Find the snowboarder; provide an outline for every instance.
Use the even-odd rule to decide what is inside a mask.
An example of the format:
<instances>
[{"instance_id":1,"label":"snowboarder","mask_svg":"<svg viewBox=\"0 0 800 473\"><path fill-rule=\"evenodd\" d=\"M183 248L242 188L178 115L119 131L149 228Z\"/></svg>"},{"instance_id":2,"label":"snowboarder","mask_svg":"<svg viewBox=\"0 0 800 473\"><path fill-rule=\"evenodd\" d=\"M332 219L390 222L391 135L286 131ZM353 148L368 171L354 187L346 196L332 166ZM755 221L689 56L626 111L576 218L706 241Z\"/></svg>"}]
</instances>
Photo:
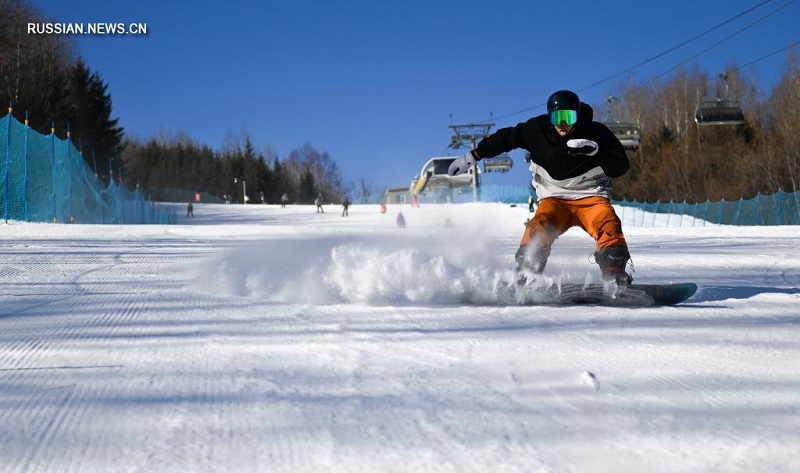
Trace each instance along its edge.
<instances>
[{"instance_id":1,"label":"snowboarder","mask_svg":"<svg viewBox=\"0 0 800 473\"><path fill-rule=\"evenodd\" d=\"M349 198L345 198L342 205L343 208L342 215L344 217L349 215L348 211L350 204L351 206L351 200L350 202Z\"/></svg>"},{"instance_id":2,"label":"snowboarder","mask_svg":"<svg viewBox=\"0 0 800 473\"><path fill-rule=\"evenodd\" d=\"M625 269L630 257L619 219L611 204L611 178L621 177L629 170L629 161L621 143L605 125L593 121L593 110L589 105L581 102L577 94L568 90L560 90L550 96L547 103L547 114L537 116L515 126L501 129L480 141L475 149L456 159L449 167L448 174L454 176L465 172L480 159L495 156L521 147L530 153L532 181L538 200L538 206L533 216L527 224L515 256L521 279L534 278L544 270L554 241L571 227L579 226L593 237L596 243L595 261L599 265L603 278L625 286L633 281Z\"/></svg>"}]
</instances>

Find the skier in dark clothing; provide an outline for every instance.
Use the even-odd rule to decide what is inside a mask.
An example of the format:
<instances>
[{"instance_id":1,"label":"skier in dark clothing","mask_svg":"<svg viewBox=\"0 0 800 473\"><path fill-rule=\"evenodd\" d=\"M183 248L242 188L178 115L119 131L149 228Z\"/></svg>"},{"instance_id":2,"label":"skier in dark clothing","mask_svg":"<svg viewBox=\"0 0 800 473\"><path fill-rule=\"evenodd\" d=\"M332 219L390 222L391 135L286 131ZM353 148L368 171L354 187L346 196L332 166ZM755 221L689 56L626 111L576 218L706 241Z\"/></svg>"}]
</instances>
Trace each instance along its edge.
<instances>
[{"instance_id":1,"label":"skier in dark clothing","mask_svg":"<svg viewBox=\"0 0 800 473\"><path fill-rule=\"evenodd\" d=\"M342 215L344 217L349 215L349 207L351 204L351 200L350 202L349 198L345 198L342 205L343 208Z\"/></svg>"},{"instance_id":2,"label":"skier in dark clothing","mask_svg":"<svg viewBox=\"0 0 800 473\"><path fill-rule=\"evenodd\" d=\"M520 148L530 152L530 169L538 200L536 212L527 224L515 257L522 276L534 278L543 271L555 240L572 226L579 226L596 240L595 260L600 267L603 278L625 286L633 280L625 270L630 256L622 230L622 225L611 204L611 178L621 177L629 170L629 161L621 143L605 125L593 121L593 110L588 104L582 103L574 92L561 89L548 98L547 113L530 119L515 126L501 129L481 141L475 149L456 159L447 171L452 177L465 172L478 160Z\"/></svg>"}]
</instances>

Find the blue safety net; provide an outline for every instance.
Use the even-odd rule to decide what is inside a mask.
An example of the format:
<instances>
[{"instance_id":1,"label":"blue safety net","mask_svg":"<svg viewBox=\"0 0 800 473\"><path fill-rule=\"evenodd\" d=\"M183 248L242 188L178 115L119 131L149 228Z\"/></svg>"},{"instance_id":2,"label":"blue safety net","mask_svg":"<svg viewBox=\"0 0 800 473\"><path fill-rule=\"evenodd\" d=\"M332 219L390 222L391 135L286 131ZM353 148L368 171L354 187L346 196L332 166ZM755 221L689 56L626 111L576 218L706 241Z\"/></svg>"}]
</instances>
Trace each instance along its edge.
<instances>
[{"instance_id":1,"label":"blue safety net","mask_svg":"<svg viewBox=\"0 0 800 473\"><path fill-rule=\"evenodd\" d=\"M769 195L758 195L752 198L733 201L722 200L714 202L710 201L692 204L684 202L669 202L641 203L633 201L614 201L614 204L624 207L633 207L654 214L664 214L685 215L701 221L718 224L750 226L763 225L800 225L800 192L791 192L780 191Z\"/></svg>"},{"instance_id":2,"label":"blue safety net","mask_svg":"<svg viewBox=\"0 0 800 473\"><path fill-rule=\"evenodd\" d=\"M624 200L612 200L614 205L620 207L621 213L630 215L636 210L636 217L631 220L638 226L671 226L696 225L704 223L750 226L761 225L800 225L800 192L779 191L773 194L761 195L747 199L743 198L735 201L709 201L698 203L676 202L640 202ZM527 206L528 198L532 194L532 190L521 186L507 185L487 185L479 188L463 187L454 189L446 188L429 188L417 197L420 204L440 203L500 202ZM359 204L376 204L382 202L389 204L411 204L410 191L405 189L395 189L356 200Z\"/></svg>"},{"instance_id":3,"label":"blue safety net","mask_svg":"<svg viewBox=\"0 0 800 473\"><path fill-rule=\"evenodd\" d=\"M0 174L3 180L0 186L0 206L4 220L17 220L35 222L58 222L105 224L161 224L176 223L177 217L174 209L147 201L140 190L130 190L112 178L108 187L96 176L69 139L61 139L53 133L46 135L37 132L8 113L0 122Z\"/></svg>"}]
</instances>

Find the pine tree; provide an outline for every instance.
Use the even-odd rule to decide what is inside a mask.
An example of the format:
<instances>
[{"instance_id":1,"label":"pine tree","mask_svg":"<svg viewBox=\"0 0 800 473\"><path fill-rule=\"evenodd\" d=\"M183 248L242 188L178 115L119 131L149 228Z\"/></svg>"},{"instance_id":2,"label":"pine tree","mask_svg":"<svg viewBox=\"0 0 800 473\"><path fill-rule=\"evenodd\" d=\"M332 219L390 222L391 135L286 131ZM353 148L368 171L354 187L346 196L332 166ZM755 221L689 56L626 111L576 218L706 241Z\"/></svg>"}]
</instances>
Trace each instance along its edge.
<instances>
[{"instance_id":1,"label":"pine tree","mask_svg":"<svg viewBox=\"0 0 800 473\"><path fill-rule=\"evenodd\" d=\"M75 143L90 166L97 165L96 174L103 176L108 176L108 161L118 158L123 148L123 129L118 126L118 119L111 119L112 105L111 97L107 90L109 86L104 83L98 73L92 73L80 58L72 68L69 87L70 119L70 125Z\"/></svg>"},{"instance_id":2,"label":"pine tree","mask_svg":"<svg viewBox=\"0 0 800 473\"><path fill-rule=\"evenodd\" d=\"M316 188L316 184L313 173L308 167L301 176L298 188L298 201L303 204L312 204L318 193Z\"/></svg>"}]
</instances>

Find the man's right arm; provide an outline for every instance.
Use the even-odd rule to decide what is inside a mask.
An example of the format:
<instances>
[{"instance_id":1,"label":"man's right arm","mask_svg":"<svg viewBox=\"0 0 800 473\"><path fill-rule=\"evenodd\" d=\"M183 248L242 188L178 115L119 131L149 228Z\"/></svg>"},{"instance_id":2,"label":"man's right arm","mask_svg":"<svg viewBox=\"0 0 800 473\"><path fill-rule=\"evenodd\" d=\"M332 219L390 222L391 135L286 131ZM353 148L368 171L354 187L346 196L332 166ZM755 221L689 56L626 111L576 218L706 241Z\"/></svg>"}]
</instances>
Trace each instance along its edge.
<instances>
[{"instance_id":1,"label":"man's right arm","mask_svg":"<svg viewBox=\"0 0 800 473\"><path fill-rule=\"evenodd\" d=\"M493 134L480 141L476 147L473 154L477 154L478 159L497 156L515 149L524 147L523 138L525 134L524 128L531 125L527 123L520 123L513 127L509 127L500 129Z\"/></svg>"}]
</instances>

